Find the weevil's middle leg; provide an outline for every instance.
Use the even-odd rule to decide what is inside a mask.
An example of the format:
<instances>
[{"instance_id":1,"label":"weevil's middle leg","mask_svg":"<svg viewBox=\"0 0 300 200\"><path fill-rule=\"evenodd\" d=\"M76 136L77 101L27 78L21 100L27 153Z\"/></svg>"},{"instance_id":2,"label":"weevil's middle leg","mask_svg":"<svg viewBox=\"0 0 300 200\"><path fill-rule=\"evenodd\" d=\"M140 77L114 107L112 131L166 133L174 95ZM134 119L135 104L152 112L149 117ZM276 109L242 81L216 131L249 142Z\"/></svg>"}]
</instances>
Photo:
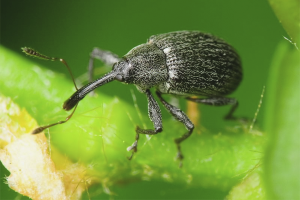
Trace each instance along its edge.
<instances>
[{"instance_id":1,"label":"weevil's middle leg","mask_svg":"<svg viewBox=\"0 0 300 200\"><path fill-rule=\"evenodd\" d=\"M176 144L178 152L177 155L177 157L180 161L180 167L182 166L182 162L183 158L184 158L182 153L180 144L192 134L194 127L193 123L191 121L183 111L165 101L162 97L160 92L158 90L156 93L162 103L169 112L179 121L183 123L188 130L185 134L178 138L177 138L174 140Z\"/></svg>"},{"instance_id":2,"label":"weevil's middle leg","mask_svg":"<svg viewBox=\"0 0 300 200\"><path fill-rule=\"evenodd\" d=\"M162 122L161 111L157 103L153 97L149 89L145 91L148 101L148 114L150 119L153 123L154 127L154 131L153 129L141 129L138 125L136 128L136 139L134 143L129 147L127 149L128 151L132 151L132 153L130 157L127 158L130 160L131 160L133 156L133 154L137 152L137 147L139 138L139 134L143 134L152 135L162 132Z\"/></svg>"}]
</instances>

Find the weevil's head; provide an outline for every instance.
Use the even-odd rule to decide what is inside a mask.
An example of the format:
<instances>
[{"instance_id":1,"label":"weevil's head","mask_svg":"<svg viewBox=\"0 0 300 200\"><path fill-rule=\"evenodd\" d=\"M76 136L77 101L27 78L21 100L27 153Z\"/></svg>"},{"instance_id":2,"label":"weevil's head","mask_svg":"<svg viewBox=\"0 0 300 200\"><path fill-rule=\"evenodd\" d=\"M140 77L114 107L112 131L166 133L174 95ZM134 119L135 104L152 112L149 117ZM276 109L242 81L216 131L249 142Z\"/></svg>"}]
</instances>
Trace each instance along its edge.
<instances>
[{"instance_id":1,"label":"weevil's head","mask_svg":"<svg viewBox=\"0 0 300 200\"><path fill-rule=\"evenodd\" d=\"M165 54L159 48L152 44L143 44L136 47L131 50L124 56L122 60L116 63L113 67L113 71L116 73L115 80L130 84L134 84L143 89L147 89L156 86L162 82L167 80L168 76L168 72L167 70Z\"/></svg>"}]
</instances>

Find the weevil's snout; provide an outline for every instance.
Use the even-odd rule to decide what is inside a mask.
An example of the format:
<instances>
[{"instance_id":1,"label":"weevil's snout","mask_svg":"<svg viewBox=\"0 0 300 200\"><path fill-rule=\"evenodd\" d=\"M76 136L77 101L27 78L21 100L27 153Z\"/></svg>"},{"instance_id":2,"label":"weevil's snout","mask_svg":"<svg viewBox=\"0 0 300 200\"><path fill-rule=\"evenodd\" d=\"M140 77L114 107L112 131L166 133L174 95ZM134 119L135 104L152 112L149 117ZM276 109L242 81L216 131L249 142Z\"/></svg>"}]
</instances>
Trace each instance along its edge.
<instances>
[{"instance_id":1,"label":"weevil's snout","mask_svg":"<svg viewBox=\"0 0 300 200\"><path fill-rule=\"evenodd\" d=\"M68 99L64 102L63 107L64 110L68 111L75 107L77 103L81 100L78 98L77 92L75 93Z\"/></svg>"},{"instance_id":2,"label":"weevil's snout","mask_svg":"<svg viewBox=\"0 0 300 200\"><path fill-rule=\"evenodd\" d=\"M118 73L118 72L114 71L114 70L112 71L100 78L94 81L89 83L76 91L70 98L65 101L63 105L63 109L67 111L70 110L75 107L78 103L80 101L89 93L98 87L99 87L116 79L115 78Z\"/></svg>"}]
</instances>

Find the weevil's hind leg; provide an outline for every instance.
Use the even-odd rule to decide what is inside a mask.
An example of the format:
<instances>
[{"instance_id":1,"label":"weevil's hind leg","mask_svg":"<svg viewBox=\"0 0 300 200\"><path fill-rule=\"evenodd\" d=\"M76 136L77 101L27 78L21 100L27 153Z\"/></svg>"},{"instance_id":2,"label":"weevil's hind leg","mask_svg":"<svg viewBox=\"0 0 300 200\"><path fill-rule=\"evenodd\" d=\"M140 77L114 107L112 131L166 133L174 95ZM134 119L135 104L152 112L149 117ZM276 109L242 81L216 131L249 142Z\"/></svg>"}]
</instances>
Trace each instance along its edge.
<instances>
[{"instance_id":1,"label":"weevil's hind leg","mask_svg":"<svg viewBox=\"0 0 300 200\"><path fill-rule=\"evenodd\" d=\"M136 138L135 142L131 146L127 148L128 151L132 151L132 153L130 157L128 157L129 161L133 156L133 154L137 152L137 147L139 138L139 134L143 134L152 135L162 132L162 122L161 111L158 104L153 97L149 89L145 91L146 97L147 95L148 105L148 114L150 119L153 123L154 127L154 131L153 129L141 129L138 125L136 128Z\"/></svg>"},{"instance_id":2,"label":"weevil's hind leg","mask_svg":"<svg viewBox=\"0 0 300 200\"><path fill-rule=\"evenodd\" d=\"M186 99L190 101L197 102L195 103L200 103L208 105L217 106L232 105L231 109L230 110L226 116L225 115L224 119L229 120L236 120L237 118L233 116L234 111L235 111L238 106L238 102L237 100L233 98L221 97L201 98L197 98L187 97Z\"/></svg>"},{"instance_id":3,"label":"weevil's hind leg","mask_svg":"<svg viewBox=\"0 0 300 200\"><path fill-rule=\"evenodd\" d=\"M90 56L89 64L88 68L89 76L89 82L92 82L93 80L93 75L94 63L94 59L98 59L102 61L103 63L107 65L111 65L111 66L115 63L119 61L120 59L117 55L109 51L102 50L96 47L95 47L91 53Z\"/></svg>"},{"instance_id":4,"label":"weevil's hind leg","mask_svg":"<svg viewBox=\"0 0 300 200\"><path fill-rule=\"evenodd\" d=\"M179 121L183 123L188 130L188 132L187 132L180 137L174 140L176 144L178 152L177 155L177 157L180 161L180 168L182 165L183 155L181 151L181 148L180 143L184 141L186 139L192 134L194 127L194 125L184 112L179 109L176 107L166 102L162 97L160 92L158 90L156 93L162 103L169 112Z\"/></svg>"}]
</instances>

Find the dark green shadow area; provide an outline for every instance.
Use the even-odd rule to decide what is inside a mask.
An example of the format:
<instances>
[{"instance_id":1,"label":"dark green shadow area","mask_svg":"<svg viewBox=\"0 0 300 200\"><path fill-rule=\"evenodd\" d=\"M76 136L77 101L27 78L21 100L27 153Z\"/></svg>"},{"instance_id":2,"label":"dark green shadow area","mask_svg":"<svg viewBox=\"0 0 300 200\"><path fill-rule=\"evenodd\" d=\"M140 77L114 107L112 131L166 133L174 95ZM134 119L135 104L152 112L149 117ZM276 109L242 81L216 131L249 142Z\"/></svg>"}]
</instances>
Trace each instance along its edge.
<instances>
[{"instance_id":1,"label":"dark green shadow area","mask_svg":"<svg viewBox=\"0 0 300 200\"><path fill-rule=\"evenodd\" d=\"M102 192L102 194L96 196L99 199L112 199L116 200L135 199L158 199L187 199L185 200L194 199L209 199L220 200L225 198L228 192L229 191L223 191L204 188L187 187L186 185L180 185L172 183L159 182L155 181L147 182L149 181L140 181L142 182L132 183L128 185L120 186L115 186L109 189L116 195L110 195L106 194L98 187L91 187L89 190L90 196L92 199L93 193ZM83 197L84 200L88 200L89 199L86 193Z\"/></svg>"}]
</instances>

